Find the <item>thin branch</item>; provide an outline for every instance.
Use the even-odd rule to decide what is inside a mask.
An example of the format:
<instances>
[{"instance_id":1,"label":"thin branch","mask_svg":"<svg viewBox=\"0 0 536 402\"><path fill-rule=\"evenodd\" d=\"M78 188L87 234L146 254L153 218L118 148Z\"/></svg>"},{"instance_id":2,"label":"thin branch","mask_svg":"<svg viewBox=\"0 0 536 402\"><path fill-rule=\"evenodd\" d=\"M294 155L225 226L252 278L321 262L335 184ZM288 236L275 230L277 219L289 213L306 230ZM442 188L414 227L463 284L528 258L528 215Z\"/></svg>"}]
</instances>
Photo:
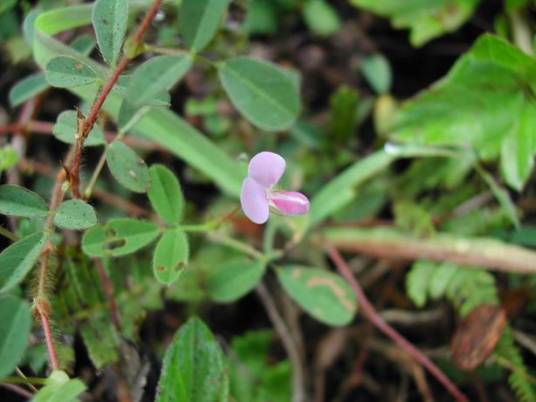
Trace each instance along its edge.
<instances>
[{"instance_id":1,"label":"thin branch","mask_svg":"<svg viewBox=\"0 0 536 402\"><path fill-rule=\"evenodd\" d=\"M71 185L74 198L81 198L80 189L80 171L83 147L85 142L98 118L101 110L108 96L124 71L130 62L130 58L125 54L104 86L98 97L94 103L87 117L80 126L75 147L75 156L69 170L71 177ZM161 6L162 0L155 0L133 37L133 45L136 46L141 44L145 35Z\"/></svg>"},{"instance_id":2,"label":"thin branch","mask_svg":"<svg viewBox=\"0 0 536 402\"><path fill-rule=\"evenodd\" d=\"M306 402L305 387L305 379L303 366L301 356L299 355L297 346L284 321L277 309L276 305L269 292L263 283L261 283L256 287L256 292L264 307L282 342L291 362L293 375L293 402Z\"/></svg>"},{"instance_id":3,"label":"thin branch","mask_svg":"<svg viewBox=\"0 0 536 402\"><path fill-rule=\"evenodd\" d=\"M9 390L29 400L34 396L32 393L19 386L12 384L0 384L0 386Z\"/></svg>"},{"instance_id":4,"label":"thin branch","mask_svg":"<svg viewBox=\"0 0 536 402\"><path fill-rule=\"evenodd\" d=\"M417 362L423 366L440 382L457 401L462 402L468 402L469 400L455 384L425 355L392 327L383 320L369 300L358 282L352 273L349 267L336 248L330 245L327 250L332 260L341 274L348 282L356 294L359 304L360 309L368 320L382 332L390 338L413 358Z\"/></svg>"},{"instance_id":5,"label":"thin branch","mask_svg":"<svg viewBox=\"0 0 536 402\"><path fill-rule=\"evenodd\" d=\"M321 240L330 244L343 251L354 252L376 257L391 259L447 261L470 267L482 267L510 273L536 274L536 252L525 248L489 238L467 238L443 233L421 238L395 230L386 228L365 229L355 228L325 228Z\"/></svg>"}]
</instances>

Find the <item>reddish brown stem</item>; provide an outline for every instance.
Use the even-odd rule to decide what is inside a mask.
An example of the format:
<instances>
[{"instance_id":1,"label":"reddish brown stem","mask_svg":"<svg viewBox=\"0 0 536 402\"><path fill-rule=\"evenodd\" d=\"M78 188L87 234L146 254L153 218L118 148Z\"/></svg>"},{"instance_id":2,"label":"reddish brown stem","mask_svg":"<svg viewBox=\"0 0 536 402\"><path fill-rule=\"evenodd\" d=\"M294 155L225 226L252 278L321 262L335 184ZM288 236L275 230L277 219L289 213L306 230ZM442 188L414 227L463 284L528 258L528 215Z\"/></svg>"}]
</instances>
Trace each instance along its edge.
<instances>
[{"instance_id":1,"label":"reddish brown stem","mask_svg":"<svg viewBox=\"0 0 536 402\"><path fill-rule=\"evenodd\" d=\"M37 307L37 311L39 315L43 329L45 337L46 344L49 356L49 363L52 370L59 370L60 366L56 348L55 345L49 317L48 313L42 305L38 303Z\"/></svg>"},{"instance_id":2,"label":"reddish brown stem","mask_svg":"<svg viewBox=\"0 0 536 402\"><path fill-rule=\"evenodd\" d=\"M469 400L455 384L425 355L392 327L383 320L369 300L358 282L355 278L350 268L342 257L338 250L332 246L328 246L328 252L332 260L341 274L348 282L356 294L359 304L360 309L368 320L382 332L408 353L412 358L424 367L440 382L457 401L462 402L468 402Z\"/></svg>"},{"instance_id":3,"label":"reddish brown stem","mask_svg":"<svg viewBox=\"0 0 536 402\"><path fill-rule=\"evenodd\" d=\"M123 56L119 63L106 83L92 107L87 117L80 126L78 137L75 147L75 156L69 170L70 170L72 191L75 198L81 198L80 187L80 169L82 156L82 152L85 141L91 131L99 116L101 110L108 96L124 71L129 64L130 60L127 56ZM163 0L155 0L133 37L133 42L135 46L141 44L145 35L157 13Z\"/></svg>"},{"instance_id":4,"label":"reddish brown stem","mask_svg":"<svg viewBox=\"0 0 536 402\"><path fill-rule=\"evenodd\" d=\"M97 271L100 278L102 288L108 303L110 307L111 313L112 321L117 330L121 332L121 321L119 311L114 295L113 284L100 258L95 258L94 260Z\"/></svg>"},{"instance_id":5,"label":"reddish brown stem","mask_svg":"<svg viewBox=\"0 0 536 402\"><path fill-rule=\"evenodd\" d=\"M0 386L9 390L29 400L29 399L33 398L34 395L32 393L21 387L13 384L0 384Z\"/></svg>"}]
</instances>

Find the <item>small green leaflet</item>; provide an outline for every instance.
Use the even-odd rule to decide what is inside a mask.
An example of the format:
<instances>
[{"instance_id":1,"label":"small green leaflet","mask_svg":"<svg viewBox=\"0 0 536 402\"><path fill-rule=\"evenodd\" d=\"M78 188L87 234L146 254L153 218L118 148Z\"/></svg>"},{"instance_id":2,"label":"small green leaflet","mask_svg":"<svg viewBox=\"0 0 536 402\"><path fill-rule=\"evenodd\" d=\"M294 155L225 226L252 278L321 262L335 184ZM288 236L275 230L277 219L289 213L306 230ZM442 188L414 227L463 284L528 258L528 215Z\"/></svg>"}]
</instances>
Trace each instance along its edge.
<instances>
[{"instance_id":1,"label":"small green leaflet","mask_svg":"<svg viewBox=\"0 0 536 402\"><path fill-rule=\"evenodd\" d=\"M155 402L228 402L229 386L228 371L223 353L219 345L207 326L197 318L192 318L180 328L165 355L161 374L158 385L158 390Z\"/></svg>"},{"instance_id":2,"label":"small green leaflet","mask_svg":"<svg viewBox=\"0 0 536 402\"><path fill-rule=\"evenodd\" d=\"M392 74L390 65L387 59L382 54L375 54L364 59L361 68L363 74L372 88L379 94L387 93L390 91L392 83Z\"/></svg>"},{"instance_id":3,"label":"small green leaflet","mask_svg":"<svg viewBox=\"0 0 536 402\"><path fill-rule=\"evenodd\" d=\"M22 281L37 261L44 246L47 239L44 233L38 232L30 235L12 244L0 253L0 293L12 288Z\"/></svg>"},{"instance_id":4,"label":"small green leaflet","mask_svg":"<svg viewBox=\"0 0 536 402\"><path fill-rule=\"evenodd\" d=\"M150 177L148 169L144 161L129 147L121 141L113 141L106 150L106 161L111 173L119 183L131 191L141 193L146 192L150 185Z\"/></svg>"},{"instance_id":5,"label":"small green leaflet","mask_svg":"<svg viewBox=\"0 0 536 402\"><path fill-rule=\"evenodd\" d=\"M149 104L164 91L169 91L188 71L192 65L192 57L189 55L184 55L176 56L167 55L154 57L140 65L133 73L128 82L128 86L126 92L126 97L133 106L139 107Z\"/></svg>"},{"instance_id":6,"label":"small green leaflet","mask_svg":"<svg viewBox=\"0 0 536 402\"><path fill-rule=\"evenodd\" d=\"M59 370L57 370L52 372L46 382L46 386L40 389L38 393L34 397L31 402L77 402L81 399L77 398L85 391L86 387L83 382L78 379L70 379L66 373Z\"/></svg>"},{"instance_id":7,"label":"small green leaflet","mask_svg":"<svg viewBox=\"0 0 536 402\"><path fill-rule=\"evenodd\" d=\"M341 26L341 20L333 6L332 6L325 0L307 0L304 6L303 13L305 21L310 29L316 34L320 36L328 36L337 32Z\"/></svg>"},{"instance_id":8,"label":"small green leaflet","mask_svg":"<svg viewBox=\"0 0 536 402\"><path fill-rule=\"evenodd\" d=\"M46 78L49 84L55 87L66 88L70 88L90 84L96 81L97 76L94 70L88 65L81 61L69 56L59 56L50 60L46 66Z\"/></svg>"},{"instance_id":9,"label":"small green leaflet","mask_svg":"<svg viewBox=\"0 0 536 402\"><path fill-rule=\"evenodd\" d=\"M93 26L95 31L99 48L105 60L112 66L116 64L122 47L125 35L127 29L129 0L97 0L94 4L93 8L92 19Z\"/></svg>"},{"instance_id":10,"label":"small green leaflet","mask_svg":"<svg viewBox=\"0 0 536 402\"><path fill-rule=\"evenodd\" d=\"M45 201L37 194L21 186L5 184L7 185L0 185L0 214L23 217L27 217L31 218L36 217L46 217L48 214L48 207Z\"/></svg>"},{"instance_id":11,"label":"small green leaflet","mask_svg":"<svg viewBox=\"0 0 536 402\"><path fill-rule=\"evenodd\" d=\"M225 90L234 105L247 119L260 128L271 131L283 130L290 128L298 116L301 107L300 102L299 87L291 74L270 63L246 57L237 57L229 59L218 65L220 79Z\"/></svg>"},{"instance_id":12,"label":"small green leaflet","mask_svg":"<svg viewBox=\"0 0 536 402\"><path fill-rule=\"evenodd\" d=\"M54 224L60 228L74 230L81 230L89 228L97 224L97 217L94 208L82 200L74 199L76 200L68 200L63 202L58 209L54 218Z\"/></svg>"},{"instance_id":13,"label":"small green leaflet","mask_svg":"<svg viewBox=\"0 0 536 402\"><path fill-rule=\"evenodd\" d=\"M153 208L164 221L169 224L176 224L181 222L183 215L184 203L184 199L179 181L170 169L164 166L156 164L151 166L149 170L151 178L151 185L147 194Z\"/></svg>"},{"instance_id":14,"label":"small green leaflet","mask_svg":"<svg viewBox=\"0 0 536 402\"><path fill-rule=\"evenodd\" d=\"M190 49L195 52L199 52L207 46L214 36L222 20L230 0L183 0L180 9L180 21L179 23L180 31Z\"/></svg>"},{"instance_id":15,"label":"small green leaflet","mask_svg":"<svg viewBox=\"0 0 536 402\"><path fill-rule=\"evenodd\" d=\"M0 173L7 170L16 165L19 161L19 155L17 151L12 146L7 145L0 148Z\"/></svg>"},{"instance_id":16,"label":"small green leaflet","mask_svg":"<svg viewBox=\"0 0 536 402\"><path fill-rule=\"evenodd\" d=\"M78 122L77 113L71 109L67 111L64 111L59 115L53 128L53 133L54 137L63 142L70 144L76 144L76 137L78 130ZM89 135L84 143L84 146L98 146L106 144L103 131L98 124L95 124Z\"/></svg>"},{"instance_id":17,"label":"small green leaflet","mask_svg":"<svg viewBox=\"0 0 536 402\"><path fill-rule=\"evenodd\" d=\"M0 378L10 375L15 369L23 356L28 343L32 323L32 319L29 305L24 301L14 297L10 296L8 297L0 297L0 321L3 325L0 325Z\"/></svg>"},{"instance_id":18,"label":"small green leaflet","mask_svg":"<svg viewBox=\"0 0 536 402\"><path fill-rule=\"evenodd\" d=\"M261 279L265 271L265 263L261 261L255 261L245 257L238 257L216 265L209 271L209 276L207 282L208 293L211 299L218 302L231 302L237 300L254 289Z\"/></svg>"},{"instance_id":19,"label":"small green leaflet","mask_svg":"<svg viewBox=\"0 0 536 402\"><path fill-rule=\"evenodd\" d=\"M21 104L46 90L49 86L44 74L42 73L37 73L28 76L18 82L10 89L9 94L9 101L11 106L15 107Z\"/></svg>"},{"instance_id":20,"label":"small green leaflet","mask_svg":"<svg viewBox=\"0 0 536 402\"><path fill-rule=\"evenodd\" d=\"M87 256L96 257L116 257L132 253L150 244L160 233L159 228L151 222L127 218L110 219L105 225L97 225L85 232L82 241L82 249Z\"/></svg>"},{"instance_id":21,"label":"small green leaflet","mask_svg":"<svg viewBox=\"0 0 536 402\"><path fill-rule=\"evenodd\" d=\"M353 318L357 310L357 302L356 297L353 291L341 277L323 269L303 267L299 266L287 266L277 270L278 277L282 285L292 298L306 311L316 319L329 325L340 326L348 324Z\"/></svg>"},{"instance_id":22,"label":"small green leaflet","mask_svg":"<svg viewBox=\"0 0 536 402\"><path fill-rule=\"evenodd\" d=\"M166 231L158 242L154 251L153 260L153 271L155 276L158 281L165 285L170 285L177 280L188 263L189 255L189 247L188 238L182 230L178 229Z\"/></svg>"}]
</instances>

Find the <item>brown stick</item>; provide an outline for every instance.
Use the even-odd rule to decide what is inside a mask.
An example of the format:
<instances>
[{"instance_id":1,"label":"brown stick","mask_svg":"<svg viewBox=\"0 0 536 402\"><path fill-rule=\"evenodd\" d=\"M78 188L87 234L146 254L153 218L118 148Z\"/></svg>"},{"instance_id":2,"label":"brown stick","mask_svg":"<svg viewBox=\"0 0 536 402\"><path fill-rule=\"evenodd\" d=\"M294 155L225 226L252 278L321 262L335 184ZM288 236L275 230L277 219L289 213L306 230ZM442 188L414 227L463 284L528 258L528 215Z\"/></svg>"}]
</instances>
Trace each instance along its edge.
<instances>
[{"instance_id":1,"label":"brown stick","mask_svg":"<svg viewBox=\"0 0 536 402\"><path fill-rule=\"evenodd\" d=\"M0 384L0 386L9 390L25 398L29 399L33 398L34 395L30 392L21 387L14 384Z\"/></svg>"},{"instance_id":2,"label":"brown stick","mask_svg":"<svg viewBox=\"0 0 536 402\"><path fill-rule=\"evenodd\" d=\"M398 345L403 349L416 361L426 368L448 391L458 402L468 402L469 400L455 384L425 355L392 327L383 320L369 300L352 273L350 268L342 257L337 249L330 245L327 250L332 260L341 274L348 282L356 294L359 304L360 309L368 320L382 332L389 337Z\"/></svg>"},{"instance_id":3,"label":"brown stick","mask_svg":"<svg viewBox=\"0 0 536 402\"><path fill-rule=\"evenodd\" d=\"M424 259L436 261L447 261L470 267L483 267L511 273L536 274L536 252L531 250L494 239L486 238L466 238L445 234L437 234L430 237L420 238L391 229L382 228L370 229L348 228L326 228L321 239L343 251L356 252L371 256L383 258L413 260Z\"/></svg>"},{"instance_id":4,"label":"brown stick","mask_svg":"<svg viewBox=\"0 0 536 402\"><path fill-rule=\"evenodd\" d=\"M80 171L83 148L85 141L97 120L101 110L108 96L119 79L120 75L123 73L130 61L129 57L125 55L121 60L109 79L102 89L101 93L94 103L87 118L83 122L80 127L75 148L75 156L69 169L71 177L71 185L74 198L81 198L80 187ZM141 44L146 33L157 13L163 0L155 0L133 37L133 43L135 46Z\"/></svg>"}]
</instances>

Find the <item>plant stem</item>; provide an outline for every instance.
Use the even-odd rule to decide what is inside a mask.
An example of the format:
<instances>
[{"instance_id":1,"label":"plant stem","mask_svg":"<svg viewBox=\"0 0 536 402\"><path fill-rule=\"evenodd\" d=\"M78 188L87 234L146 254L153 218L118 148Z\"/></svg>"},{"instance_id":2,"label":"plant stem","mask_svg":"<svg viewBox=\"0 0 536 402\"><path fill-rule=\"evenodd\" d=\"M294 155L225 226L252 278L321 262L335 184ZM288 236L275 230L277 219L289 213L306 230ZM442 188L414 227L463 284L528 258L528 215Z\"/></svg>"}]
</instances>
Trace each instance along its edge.
<instances>
[{"instance_id":1,"label":"plant stem","mask_svg":"<svg viewBox=\"0 0 536 402\"><path fill-rule=\"evenodd\" d=\"M7 229L0 225L0 234L13 242L17 241L18 239L18 237L13 233Z\"/></svg>"},{"instance_id":2,"label":"plant stem","mask_svg":"<svg viewBox=\"0 0 536 402\"><path fill-rule=\"evenodd\" d=\"M94 103L88 115L80 125L75 148L75 156L70 166L69 170L71 178L71 185L74 198L81 198L80 189L80 171L83 147L87 138L98 118L101 110L108 96L124 71L130 62L130 58L124 55L103 88L100 94ZM162 0L155 0L133 37L133 43L135 46L141 44L145 35L161 6Z\"/></svg>"},{"instance_id":3,"label":"plant stem","mask_svg":"<svg viewBox=\"0 0 536 402\"><path fill-rule=\"evenodd\" d=\"M33 398L34 395L30 392L19 386L11 384L0 384L0 386L5 388L29 400L29 399Z\"/></svg>"},{"instance_id":4,"label":"plant stem","mask_svg":"<svg viewBox=\"0 0 536 402\"><path fill-rule=\"evenodd\" d=\"M416 361L426 368L448 391L458 402L469 402L468 398L459 389L433 362L411 343L388 324L384 320L378 313L353 275L351 270L336 248L330 245L327 250L332 260L341 274L348 282L356 294L358 301L360 310L369 321L404 350Z\"/></svg>"},{"instance_id":5,"label":"plant stem","mask_svg":"<svg viewBox=\"0 0 536 402\"><path fill-rule=\"evenodd\" d=\"M118 306L114 296L113 284L100 258L95 258L94 260L97 271L100 278L102 288L110 308L111 313L112 321L117 331L121 332L121 320Z\"/></svg>"},{"instance_id":6,"label":"plant stem","mask_svg":"<svg viewBox=\"0 0 536 402\"><path fill-rule=\"evenodd\" d=\"M293 382L293 395L292 402L306 402L305 387L305 376L301 357L298 351L298 348L285 322L279 312L273 299L268 290L262 282L256 287L256 292L264 307L282 342L292 364Z\"/></svg>"}]
</instances>

